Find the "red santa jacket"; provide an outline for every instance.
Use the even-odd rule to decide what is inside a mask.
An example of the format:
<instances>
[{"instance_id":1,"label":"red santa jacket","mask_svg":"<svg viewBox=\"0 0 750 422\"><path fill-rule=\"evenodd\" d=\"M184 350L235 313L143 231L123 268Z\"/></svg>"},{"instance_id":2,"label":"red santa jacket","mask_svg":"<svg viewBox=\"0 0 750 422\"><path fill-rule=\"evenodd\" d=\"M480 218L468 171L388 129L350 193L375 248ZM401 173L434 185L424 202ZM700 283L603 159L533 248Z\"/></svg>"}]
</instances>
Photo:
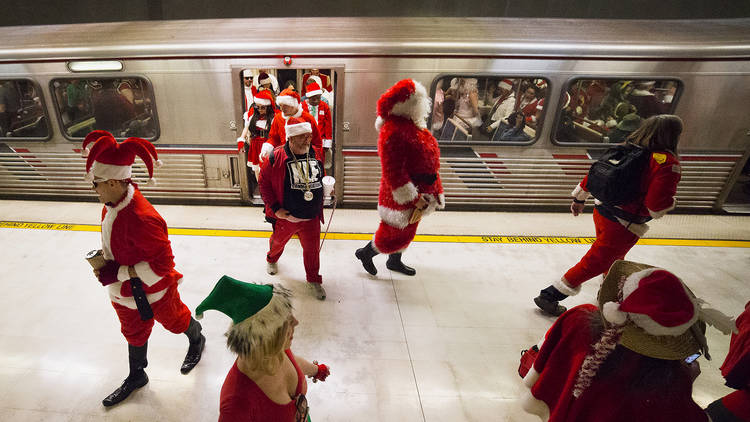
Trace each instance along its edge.
<instances>
[{"instance_id":1,"label":"red santa jacket","mask_svg":"<svg viewBox=\"0 0 750 422\"><path fill-rule=\"evenodd\" d=\"M321 82L321 88L327 91L332 91L332 87L330 82L330 78L326 75L321 73L318 75L316 75L320 78ZM308 79L312 76L310 73L305 73L303 76L302 86L306 88Z\"/></svg>"},{"instance_id":2,"label":"red santa jacket","mask_svg":"<svg viewBox=\"0 0 750 422\"><path fill-rule=\"evenodd\" d=\"M323 148L332 148L332 117L329 105L323 101L320 101L318 106L316 115L310 115L315 119L322 141ZM310 113L310 106L306 100L303 104L303 112Z\"/></svg>"},{"instance_id":3,"label":"red santa jacket","mask_svg":"<svg viewBox=\"0 0 750 422\"><path fill-rule=\"evenodd\" d=\"M129 278L127 267L134 266L135 270L142 282L149 302L154 303L163 297L168 288L181 282L182 275L174 269L174 262L165 221L134 185L130 183L125 197L118 203L113 206L105 205L102 212L102 247L104 258L110 260L115 259L120 265L117 277L118 282L108 285L111 301L136 310L130 283L125 283Z\"/></svg>"},{"instance_id":4,"label":"red santa jacket","mask_svg":"<svg viewBox=\"0 0 750 422\"><path fill-rule=\"evenodd\" d=\"M261 169L260 173L259 190L265 206L265 214L270 219L276 219L275 211L283 207L284 199L284 185L286 174L286 167L285 163L288 157L286 150L282 145L274 149L272 153L274 159L269 158L261 163L260 167ZM316 159L322 162L325 159L321 149L312 147ZM321 202L320 215L320 221L324 223L323 206ZM324 167L321 165L321 169L324 171Z\"/></svg>"},{"instance_id":5,"label":"red santa jacket","mask_svg":"<svg viewBox=\"0 0 750 422\"><path fill-rule=\"evenodd\" d=\"M440 164L439 160L440 154L438 143L429 131L414 124L410 119L395 115L386 118L380 130L378 144L378 152L380 156L382 175L380 185L378 206L379 214L382 220L393 227L402 228L406 226L420 194L428 201L428 208L423 215L438 209L443 209L445 204L439 170Z\"/></svg>"},{"instance_id":6,"label":"red santa jacket","mask_svg":"<svg viewBox=\"0 0 750 422\"><path fill-rule=\"evenodd\" d=\"M619 422L652 421L707 422L708 418L701 408L692 400L692 379L687 369L679 368L668 383L662 388L652 386L650 391L634 385L633 378L639 371L638 364L643 357L625 348L621 361L616 370L594 378L591 384L578 398L574 398L573 391L578 372L585 358L591 351L596 338L592 335L591 322L598 307L588 304L575 307L559 317L547 334L532 368L523 380L529 390L522 399L523 409L551 422Z\"/></svg>"},{"instance_id":7,"label":"red santa jacket","mask_svg":"<svg viewBox=\"0 0 750 422\"><path fill-rule=\"evenodd\" d=\"M675 207L676 203L675 197L678 184L681 178L681 169L677 156L668 151L656 151L651 154L650 160L641 181L641 193L635 201L619 207L629 213L641 216L649 216L653 218L660 218ZM577 185L571 195L580 200L584 200L590 196L586 187L588 175ZM642 236L649 227L644 224L630 224L623 219L622 223L633 233Z\"/></svg>"},{"instance_id":8,"label":"red santa jacket","mask_svg":"<svg viewBox=\"0 0 750 422\"><path fill-rule=\"evenodd\" d=\"M297 113L294 115L285 117L281 111L277 111L272 122L267 142L271 147L275 148L282 145L286 142L285 127L288 118L293 117L301 118L311 124L312 128L312 138L311 142L314 147L318 148L322 148L322 143L320 133L316 121L310 114L303 110L302 106L299 106Z\"/></svg>"}]
</instances>

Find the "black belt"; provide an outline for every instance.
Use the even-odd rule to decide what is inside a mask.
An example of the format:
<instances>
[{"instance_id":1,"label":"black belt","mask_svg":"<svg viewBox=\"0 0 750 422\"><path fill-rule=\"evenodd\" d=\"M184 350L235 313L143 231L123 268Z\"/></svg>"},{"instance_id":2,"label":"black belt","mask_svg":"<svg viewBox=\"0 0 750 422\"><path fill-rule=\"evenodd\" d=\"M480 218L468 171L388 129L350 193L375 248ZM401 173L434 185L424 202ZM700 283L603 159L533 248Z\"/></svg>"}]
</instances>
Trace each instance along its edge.
<instances>
[{"instance_id":1,"label":"black belt","mask_svg":"<svg viewBox=\"0 0 750 422\"><path fill-rule=\"evenodd\" d=\"M595 205L595 207L602 216L614 222L619 222L617 218L624 220L632 224L643 224L653 219L649 216L642 216L625 211L620 208L607 205L603 203Z\"/></svg>"},{"instance_id":2,"label":"black belt","mask_svg":"<svg viewBox=\"0 0 750 422\"><path fill-rule=\"evenodd\" d=\"M133 295L141 320L145 321L149 320L153 318L153 312L151 307L148 301L140 278L131 278L130 280L131 288Z\"/></svg>"},{"instance_id":3,"label":"black belt","mask_svg":"<svg viewBox=\"0 0 750 422\"><path fill-rule=\"evenodd\" d=\"M432 173L430 174L416 174L411 176L412 180L418 183L428 185L432 185L437 179L437 173Z\"/></svg>"}]
</instances>

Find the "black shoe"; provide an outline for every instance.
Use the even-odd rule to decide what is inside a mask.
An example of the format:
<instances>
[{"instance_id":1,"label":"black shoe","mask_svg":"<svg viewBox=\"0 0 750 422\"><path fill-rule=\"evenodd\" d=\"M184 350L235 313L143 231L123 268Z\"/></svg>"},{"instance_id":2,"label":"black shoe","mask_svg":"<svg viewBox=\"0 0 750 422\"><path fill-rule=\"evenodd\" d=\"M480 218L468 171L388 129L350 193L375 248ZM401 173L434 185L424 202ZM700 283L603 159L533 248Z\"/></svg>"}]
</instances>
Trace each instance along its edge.
<instances>
[{"instance_id":1,"label":"black shoe","mask_svg":"<svg viewBox=\"0 0 750 422\"><path fill-rule=\"evenodd\" d=\"M542 294L534 299L535 304L545 313L557 317L564 313L568 309L558 303L560 302L545 298Z\"/></svg>"},{"instance_id":2,"label":"black shoe","mask_svg":"<svg viewBox=\"0 0 750 422\"><path fill-rule=\"evenodd\" d=\"M140 371L134 375L129 375L124 381L121 386L103 400L102 403L105 407L109 407L119 403L126 399L134 391L146 385L149 381L145 371Z\"/></svg>"},{"instance_id":3,"label":"black shoe","mask_svg":"<svg viewBox=\"0 0 750 422\"><path fill-rule=\"evenodd\" d=\"M199 342L195 344L191 343L180 370L182 374L186 374L190 372L200 361L205 344L205 337L201 333Z\"/></svg>"},{"instance_id":4,"label":"black shoe","mask_svg":"<svg viewBox=\"0 0 750 422\"><path fill-rule=\"evenodd\" d=\"M377 269L372 261L372 257L376 255L371 252L375 252L371 248L369 242L368 245L363 248L357 249L354 255L361 261L364 268L369 274L373 275L377 275Z\"/></svg>"},{"instance_id":5,"label":"black shoe","mask_svg":"<svg viewBox=\"0 0 750 422\"><path fill-rule=\"evenodd\" d=\"M415 269L404 264L401 260L401 253L395 253L390 255L387 261L386 266L389 270L395 271L409 276L413 276L417 273Z\"/></svg>"}]
</instances>

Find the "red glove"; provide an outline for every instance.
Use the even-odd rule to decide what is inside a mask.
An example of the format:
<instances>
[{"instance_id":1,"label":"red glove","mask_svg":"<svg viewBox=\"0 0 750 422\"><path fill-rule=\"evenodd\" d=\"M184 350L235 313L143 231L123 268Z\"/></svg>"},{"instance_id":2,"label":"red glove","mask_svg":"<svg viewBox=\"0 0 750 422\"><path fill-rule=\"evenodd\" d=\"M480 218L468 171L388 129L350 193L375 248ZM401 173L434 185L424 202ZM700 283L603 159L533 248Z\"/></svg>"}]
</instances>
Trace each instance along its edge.
<instances>
[{"instance_id":1,"label":"red glove","mask_svg":"<svg viewBox=\"0 0 750 422\"><path fill-rule=\"evenodd\" d=\"M318 364L316 360L312 362L317 366L318 370L316 374L312 377L313 379L313 383L319 381L323 382L330 374L330 371L328 367L324 364Z\"/></svg>"},{"instance_id":2,"label":"red glove","mask_svg":"<svg viewBox=\"0 0 750 422\"><path fill-rule=\"evenodd\" d=\"M112 284L118 281L117 277L120 265L117 261L113 260L109 260L104 266L99 269L99 274L98 279L101 284L105 286Z\"/></svg>"}]
</instances>

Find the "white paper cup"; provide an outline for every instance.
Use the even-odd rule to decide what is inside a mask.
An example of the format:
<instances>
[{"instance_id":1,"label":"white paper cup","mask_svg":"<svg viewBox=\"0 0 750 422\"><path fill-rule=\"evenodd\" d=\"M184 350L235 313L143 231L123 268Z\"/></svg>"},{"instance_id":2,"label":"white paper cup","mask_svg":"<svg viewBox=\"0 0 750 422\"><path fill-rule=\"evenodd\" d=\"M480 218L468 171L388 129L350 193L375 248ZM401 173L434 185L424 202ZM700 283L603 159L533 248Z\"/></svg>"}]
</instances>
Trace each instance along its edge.
<instances>
[{"instance_id":1,"label":"white paper cup","mask_svg":"<svg viewBox=\"0 0 750 422\"><path fill-rule=\"evenodd\" d=\"M323 188L323 192L324 198L329 197L332 193L334 188L335 182L335 178L331 176L324 176L322 179Z\"/></svg>"}]
</instances>

